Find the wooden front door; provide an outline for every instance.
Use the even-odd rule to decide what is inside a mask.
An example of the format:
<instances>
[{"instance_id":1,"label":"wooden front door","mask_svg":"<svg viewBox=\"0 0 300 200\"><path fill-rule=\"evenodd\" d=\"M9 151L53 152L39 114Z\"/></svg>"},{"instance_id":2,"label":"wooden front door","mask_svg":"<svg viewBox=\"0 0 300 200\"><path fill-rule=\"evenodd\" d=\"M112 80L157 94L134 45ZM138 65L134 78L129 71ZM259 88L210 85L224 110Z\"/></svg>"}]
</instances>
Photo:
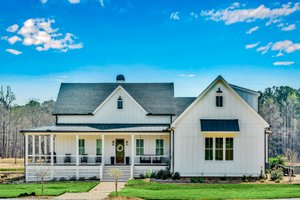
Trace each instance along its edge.
<instances>
[{"instance_id":1,"label":"wooden front door","mask_svg":"<svg viewBox=\"0 0 300 200\"><path fill-rule=\"evenodd\" d=\"M120 164L124 164L125 151L124 140L125 139L116 139L115 152L116 150L116 161L117 165L118 163Z\"/></svg>"}]
</instances>

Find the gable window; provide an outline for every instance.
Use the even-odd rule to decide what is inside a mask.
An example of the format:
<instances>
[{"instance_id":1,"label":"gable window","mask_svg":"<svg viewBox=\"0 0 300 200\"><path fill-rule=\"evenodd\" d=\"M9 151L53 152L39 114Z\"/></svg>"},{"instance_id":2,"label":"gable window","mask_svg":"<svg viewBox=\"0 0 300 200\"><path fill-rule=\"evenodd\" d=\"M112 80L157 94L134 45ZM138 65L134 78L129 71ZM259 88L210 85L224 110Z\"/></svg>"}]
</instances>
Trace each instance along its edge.
<instances>
[{"instance_id":1,"label":"gable window","mask_svg":"<svg viewBox=\"0 0 300 200\"><path fill-rule=\"evenodd\" d=\"M213 138L205 138L205 160L213 160Z\"/></svg>"},{"instance_id":2,"label":"gable window","mask_svg":"<svg viewBox=\"0 0 300 200\"><path fill-rule=\"evenodd\" d=\"M123 109L123 101L121 97L120 95L117 101L117 108L119 109Z\"/></svg>"},{"instance_id":3,"label":"gable window","mask_svg":"<svg viewBox=\"0 0 300 200\"><path fill-rule=\"evenodd\" d=\"M85 139L79 139L79 155L81 155L85 154Z\"/></svg>"},{"instance_id":4,"label":"gable window","mask_svg":"<svg viewBox=\"0 0 300 200\"><path fill-rule=\"evenodd\" d=\"M223 138L216 138L215 141L215 160L223 160Z\"/></svg>"},{"instance_id":5,"label":"gable window","mask_svg":"<svg viewBox=\"0 0 300 200\"><path fill-rule=\"evenodd\" d=\"M163 139L156 139L156 155L164 155L164 143Z\"/></svg>"},{"instance_id":6,"label":"gable window","mask_svg":"<svg viewBox=\"0 0 300 200\"><path fill-rule=\"evenodd\" d=\"M223 107L223 93L219 87L216 93L216 106L219 107Z\"/></svg>"},{"instance_id":7,"label":"gable window","mask_svg":"<svg viewBox=\"0 0 300 200\"><path fill-rule=\"evenodd\" d=\"M136 155L144 155L144 140L142 139L137 139L136 142Z\"/></svg>"},{"instance_id":8,"label":"gable window","mask_svg":"<svg viewBox=\"0 0 300 200\"><path fill-rule=\"evenodd\" d=\"M96 155L102 155L102 139L97 139L96 142Z\"/></svg>"},{"instance_id":9,"label":"gable window","mask_svg":"<svg viewBox=\"0 0 300 200\"><path fill-rule=\"evenodd\" d=\"M227 160L233 160L233 138L226 138L226 143L225 158Z\"/></svg>"}]
</instances>

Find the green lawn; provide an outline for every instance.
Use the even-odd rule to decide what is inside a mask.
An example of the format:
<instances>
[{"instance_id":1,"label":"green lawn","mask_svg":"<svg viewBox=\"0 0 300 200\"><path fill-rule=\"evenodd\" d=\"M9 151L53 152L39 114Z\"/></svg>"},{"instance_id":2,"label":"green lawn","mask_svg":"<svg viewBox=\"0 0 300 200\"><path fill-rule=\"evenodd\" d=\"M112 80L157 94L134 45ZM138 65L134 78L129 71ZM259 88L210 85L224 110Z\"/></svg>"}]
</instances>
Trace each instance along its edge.
<instances>
[{"instance_id":1,"label":"green lawn","mask_svg":"<svg viewBox=\"0 0 300 200\"><path fill-rule=\"evenodd\" d=\"M45 183L44 185L45 189L44 191L44 195L49 196L55 196L60 195L66 192L84 192L88 191L97 185L100 182L81 182L77 181L79 182L53 182ZM24 183L20 184L0 184L0 198L18 197L21 193L31 193L35 191L36 195L41 195L41 185L37 183Z\"/></svg>"},{"instance_id":2,"label":"green lawn","mask_svg":"<svg viewBox=\"0 0 300 200\"><path fill-rule=\"evenodd\" d=\"M127 183L126 187L119 192L119 196L126 196L137 197L147 199L253 199L276 198L293 198L300 197L300 184L233 184L169 184L161 183L145 182L141 180L132 180ZM113 197L114 193L111 194Z\"/></svg>"}]
</instances>

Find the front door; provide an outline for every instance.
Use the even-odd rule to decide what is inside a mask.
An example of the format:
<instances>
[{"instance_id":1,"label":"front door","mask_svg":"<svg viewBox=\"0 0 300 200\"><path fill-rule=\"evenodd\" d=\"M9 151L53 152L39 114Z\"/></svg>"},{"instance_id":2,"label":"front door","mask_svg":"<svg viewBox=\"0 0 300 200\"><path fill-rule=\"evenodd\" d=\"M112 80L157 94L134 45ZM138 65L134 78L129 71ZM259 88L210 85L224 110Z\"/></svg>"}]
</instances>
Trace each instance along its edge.
<instances>
[{"instance_id":1,"label":"front door","mask_svg":"<svg viewBox=\"0 0 300 200\"><path fill-rule=\"evenodd\" d=\"M115 144L116 152L116 161L117 165L118 163L120 164L124 164L125 151L124 140L125 139L116 139L116 146Z\"/></svg>"}]
</instances>

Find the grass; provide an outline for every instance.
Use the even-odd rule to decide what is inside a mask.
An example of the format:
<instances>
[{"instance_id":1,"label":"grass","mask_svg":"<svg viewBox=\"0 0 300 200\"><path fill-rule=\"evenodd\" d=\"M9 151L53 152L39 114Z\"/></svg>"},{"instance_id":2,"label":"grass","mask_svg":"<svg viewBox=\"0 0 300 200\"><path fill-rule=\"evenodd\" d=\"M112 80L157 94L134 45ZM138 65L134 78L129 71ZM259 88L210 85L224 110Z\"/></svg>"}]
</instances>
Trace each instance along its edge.
<instances>
[{"instance_id":1,"label":"grass","mask_svg":"<svg viewBox=\"0 0 300 200\"><path fill-rule=\"evenodd\" d=\"M127 183L126 187L119 192L119 196L124 196L137 197L145 199L249 199L282 198L300 198L300 184L171 184L161 183L145 182L141 180L132 180ZM114 192L110 195L115 196Z\"/></svg>"},{"instance_id":2,"label":"grass","mask_svg":"<svg viewBox=\"0 0 300 200\"><path fill-rule=\"evenodd\" d=\"M24 168L0 168L0 173L1 171L4 172L16 172L14 171L20 172L24 172Z\"/></svg>"},{"instance_id":3,"label":"grass","mask_svg":"<svg viewBox=\"0 0 300 200\"><path fill-rule=\"evenodd\" d=\"M44 194L46 196L57 196L62 194L66 192L70 192L74 193L79 192L86 192L93 188L94 187L100 182L50 182L44 184L44 189L45 187ZM41 185L37 183L24 183L20 184L0 184L0 198L10 198L17 197L21 194L27 192L25 193L31 194L29 193L35 192L35 194L40 196L41 194Z\"/></svg>"}]
</instances>

